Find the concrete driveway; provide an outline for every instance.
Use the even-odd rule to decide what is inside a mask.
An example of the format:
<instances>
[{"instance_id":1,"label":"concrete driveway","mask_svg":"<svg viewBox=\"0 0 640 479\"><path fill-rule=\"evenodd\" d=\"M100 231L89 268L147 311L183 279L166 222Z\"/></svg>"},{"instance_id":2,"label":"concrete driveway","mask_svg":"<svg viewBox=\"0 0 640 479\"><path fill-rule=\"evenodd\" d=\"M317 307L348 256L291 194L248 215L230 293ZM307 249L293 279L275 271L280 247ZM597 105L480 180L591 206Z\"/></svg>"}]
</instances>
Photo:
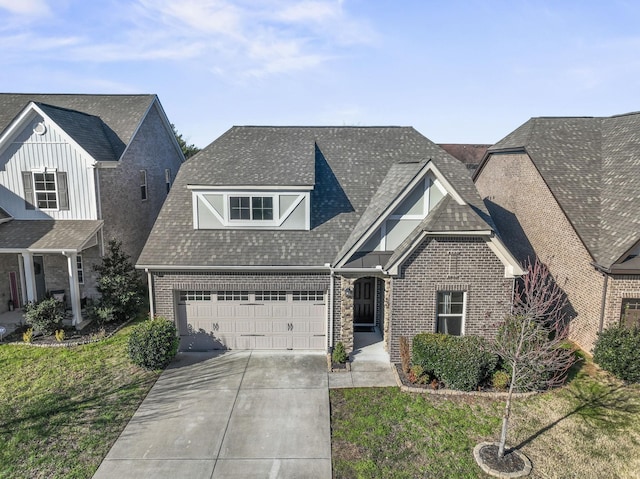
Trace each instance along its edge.
<instances>
[{"instance_id":1,"label":"concrete driveway","mask_svg":"<svg viewBox=\"0 0 640 479\"><path fill-rule=\"evenodd\" d=\"M181 353L160 377L100 466L94 478L230 478L331 478L330 420L326 355L317 353L234 351L205 353Z\"/></svg>"}]
</instances>

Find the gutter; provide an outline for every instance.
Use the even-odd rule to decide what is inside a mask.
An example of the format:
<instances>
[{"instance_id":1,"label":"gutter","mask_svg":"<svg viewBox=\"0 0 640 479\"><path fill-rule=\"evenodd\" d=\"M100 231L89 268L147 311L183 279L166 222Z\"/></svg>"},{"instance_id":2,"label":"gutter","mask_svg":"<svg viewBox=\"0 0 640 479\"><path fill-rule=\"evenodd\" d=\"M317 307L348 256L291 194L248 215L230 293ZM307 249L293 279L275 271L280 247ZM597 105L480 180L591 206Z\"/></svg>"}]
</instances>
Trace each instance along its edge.
<instances>
[{"instance_id":1,"label":"gutter","mask_svg":"<svg viewBox=\"0 0 640 479\"><path fill-rule=\"evenodd\" d=\"M170 265L153 265L137 264L134 268L141 270L149 271L151 270L160 272L165 271L169 272L174 271L188 271L221 272L238 272L242 271L259 272L282 272L291 271L314 272L327 272L328 266L255 266L251 265L245 266L192 266Z\"/></svg>"}]
</instances>

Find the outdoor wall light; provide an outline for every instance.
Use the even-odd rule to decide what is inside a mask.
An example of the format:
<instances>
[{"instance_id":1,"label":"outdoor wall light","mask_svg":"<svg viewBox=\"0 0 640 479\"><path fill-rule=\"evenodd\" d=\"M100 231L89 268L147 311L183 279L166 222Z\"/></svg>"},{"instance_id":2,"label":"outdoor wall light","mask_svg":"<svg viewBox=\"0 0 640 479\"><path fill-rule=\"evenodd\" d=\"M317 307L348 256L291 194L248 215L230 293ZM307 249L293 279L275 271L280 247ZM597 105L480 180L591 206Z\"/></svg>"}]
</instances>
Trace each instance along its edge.
<instances>
[{"instance_id":1,"label":"outdoor wall light","mask_svg":"<svg viewBox=\"0 0 640 479\"><path fill-rule=\"evenodd\" d=\"M344 289L345 296L350 299L353 298L353 289L352 287L348 287Z\"/></svg>"}]
</instances>

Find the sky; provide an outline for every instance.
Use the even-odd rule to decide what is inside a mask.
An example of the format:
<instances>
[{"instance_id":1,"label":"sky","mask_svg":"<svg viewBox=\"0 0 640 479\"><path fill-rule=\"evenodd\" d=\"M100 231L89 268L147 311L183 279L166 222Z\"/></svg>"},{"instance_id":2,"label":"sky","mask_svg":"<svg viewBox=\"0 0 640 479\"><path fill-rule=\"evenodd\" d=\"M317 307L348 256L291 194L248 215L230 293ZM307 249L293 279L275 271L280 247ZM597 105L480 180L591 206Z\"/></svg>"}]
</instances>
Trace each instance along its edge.
<instances>
[{"instance_id":1,"label":"sky","mask_svg":"<svg viewBox=\"0 0 640 479\"><path fill-rule=\"evenodd\" d=\"M0 0L0 91L18 93L156 93L170 121L189 143L204 147L234 125L261 125L412 126L436 143L494 144L533 116L607 116L640 110L640 2L633 0L300 0Z\"/></svg>"}]
</instances>

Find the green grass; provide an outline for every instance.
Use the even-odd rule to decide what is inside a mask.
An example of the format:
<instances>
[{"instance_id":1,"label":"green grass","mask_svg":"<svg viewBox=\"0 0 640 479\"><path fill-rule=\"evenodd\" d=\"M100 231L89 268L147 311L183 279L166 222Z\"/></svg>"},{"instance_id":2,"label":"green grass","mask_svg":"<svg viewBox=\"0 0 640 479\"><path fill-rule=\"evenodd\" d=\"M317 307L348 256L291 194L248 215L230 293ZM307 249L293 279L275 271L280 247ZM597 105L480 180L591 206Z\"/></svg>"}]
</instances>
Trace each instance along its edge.
<instances>
[{"instance_id":1,"label":"green grass","mask_svg":"<svg viewBox=\"0 0 640 479\"><path fill-rule=\"evenodd\" d=\"M40 348L2 344L0 348L0 477L59 478L90 478L158 376L158 372L148 372L131 365L126 354L126 346L131 326L120 331L111 338L98 343L70 348Z\"/></svg>"},{"instance_id":2,"label":"green grass","mask_svg":"<svg viewBox=\"0 0 640 479\"><path fill-rule=\"evenodd\" d=\"M343 478L487 478L476 464L472 454L473 447L480 441L494 441L498 439L504 403L499 400L474 397L457 397L445 398L433 395L401 392L398 388L340 389L330 391L332 423L332 449L334 478ZM516 446L532 459L534 478L585 478L589 477L640 478L640 397L640 385L626 386L593 371L578 373L568 387L515 402L508 437L508 445Z\"/></svg>"}]
</instances>

